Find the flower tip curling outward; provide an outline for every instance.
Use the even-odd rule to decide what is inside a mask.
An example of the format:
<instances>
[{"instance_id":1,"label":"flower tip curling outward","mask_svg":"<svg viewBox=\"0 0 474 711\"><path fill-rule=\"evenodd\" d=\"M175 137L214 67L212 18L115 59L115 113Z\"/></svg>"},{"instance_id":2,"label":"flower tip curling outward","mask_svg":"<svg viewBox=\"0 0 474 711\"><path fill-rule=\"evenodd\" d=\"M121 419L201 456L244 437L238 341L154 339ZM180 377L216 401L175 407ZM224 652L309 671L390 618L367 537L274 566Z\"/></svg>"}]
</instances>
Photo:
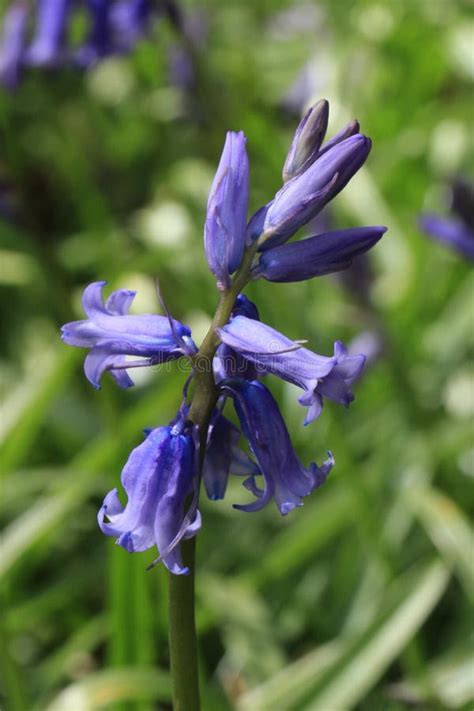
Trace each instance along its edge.
<instances>
[{"instance_id":1,"label":"flower tip curling outward","mask_svg":"<svg viewBox=\"0 0 474 711\"><path fill-rule=\"evenodd\" d=\"M129 552L142 552L156 545L165 566L174 574L186 574L190 571L183 564L179 547L180 541L195 536L200 527L201 519L194 500L186 514L184 510L185 502L191 495L196 484L195 449L192 433L181 422L181 427L164 426L151 431L143 442L132 451L122 472L121 481L128 499L126 506L122 507L116 488L108 493L98 514L99 527L106 535L115 537L117 544Z\"/></svg>"},{"instance_id":2,"label":"flower tip curling outward","mask_svg":"<svg viewBox=\"0 0 474 711\"><path fill-rule=\"evenodd\" d=\"M123 388L132 386L133 382L127 373L127 368L153 365L180 357L196 350L188 327L173 319L154 314L128 315L128 311L135 295L134 291L122 289L112 292L104 303L101 291L107 282L101 281L90 284L85 288L82 299L82 305L87 318L65 324L61 329L61 339L69 345L91 349L84 362L84 370L87 378L97 390L100 386L100 379L105 370L109 370L118 385ZM126 356L140 356L142 360L128 362Z\"/></svg>"},{"instance_id":3,"label":"flower tip curling outward","mask_svg":"<svg viewBox=\"0 0 474 711\"><path fill-rule=\"evenodd\" d=\"M204 246L209 268L216 277L221 289L229 285L229 276L240 266L245 246L249 182L249 164L245 146L246 139L243 133L228 132L219 165L209 193L204 233Z\"/></svg>"}]
</instances>

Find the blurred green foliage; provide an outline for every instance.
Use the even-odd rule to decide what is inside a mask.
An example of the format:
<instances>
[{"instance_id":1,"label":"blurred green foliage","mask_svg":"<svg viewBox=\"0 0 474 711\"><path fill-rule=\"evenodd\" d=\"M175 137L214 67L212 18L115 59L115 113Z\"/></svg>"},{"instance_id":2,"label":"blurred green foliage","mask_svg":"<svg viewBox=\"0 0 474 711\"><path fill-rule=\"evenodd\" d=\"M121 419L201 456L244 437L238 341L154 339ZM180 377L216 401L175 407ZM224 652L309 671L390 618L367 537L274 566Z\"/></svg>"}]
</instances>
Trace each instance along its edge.
<instances>
[{"instance_id":1,"label":"blurred green foliage","mask_svg":"<svg viewBox=\"0 0 474 711\"><path fill-rule=\"evenodd\" d=\"M356 116L375 143L368 165L334 204L333 221L338 225L387 224L391 229L374 251L374 309L369 312L331 277L294 285L253 284L248 290L266 322L328 354L336 337L348 340L375 324L383 332L387 351L356 389L356 400L348 412L328 403L320 421L305 429L292 387L271 381L302 461L321 460L330 446L338 463L328 483L285 520L272 507L250 516L230 508L246 494L235 481L222 504L202 501L204 524L198 539L198 616L204 710L311 711L472 708L474 669L468 636L473 595L473 541L467 518L472 507L474 376L469 358L473 349L473 282L470 267L418 233L416 219L422 209L444 210L444 184L453 174L474 172L468 142L472 114L473 28L467 0L322 0L315 2L211 0L182 4L187 10L204 10L209 24L207 41L199 56L198 86L187 95L172 85L167 72L167 51L176 38L165 23L129 57L108 59L87 74L28 72L17 92L0 96L1 131L0 172L14 204L16 220L0 222L3 354L0 364L3 390L1 516L4 528L0 564L5 618L0 634L3 708L11 710L85 711L106 708L133 711L169 708L165 570L144 571L154 552L131 557L98 532L95 517L104 493L115 485L129 449L139 441L143 427L165 422L175 413L184 376L176 366L143 375L133 391L120 392L106 376L101 392L94 392L82 375L82 355L59 342L58 325L80 316L79 298L82 287L94 279L107 279L112 287L138 288L136 311L157 310L154 281L157 275L173 315L191 325L197 340L205 333L217 296L202 252L202 231L207 193L227 128L246 131L251 162L252 209L272 197L297 118L282 110L282 99L305 65L309 99L329 98L332 130Z\"/></svg>"}]
</instances>

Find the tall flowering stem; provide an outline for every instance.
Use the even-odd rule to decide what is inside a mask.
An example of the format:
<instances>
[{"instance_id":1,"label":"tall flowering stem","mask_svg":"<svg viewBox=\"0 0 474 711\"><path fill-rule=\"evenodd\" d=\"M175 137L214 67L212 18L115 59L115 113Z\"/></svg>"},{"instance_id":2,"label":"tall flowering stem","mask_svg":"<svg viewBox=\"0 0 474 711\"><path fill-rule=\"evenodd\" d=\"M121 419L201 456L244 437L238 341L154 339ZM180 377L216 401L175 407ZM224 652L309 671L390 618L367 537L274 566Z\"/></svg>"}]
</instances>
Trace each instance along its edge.
<instances>
[{"instance_id":1,"label":"tall flowering stem","mask_svg":"<svg viewBox=\"0 0 474 711\"><path fill-rule=\"evenodd\" d=\"M198 657L194 605L195 544L193 539L202 525L198 504L201 481L210 500L223 499L230 474L243 477L243 487L255 497L251 502L233 505L241 512L258 512L272 500L283 517L304 504L302 500L325 482L335 463L331 451L320 467L314 461L306 467L300 462L275 399L259 376L272 374L304 390L298 401L307 411L305 425L317 420L327 399L347 406L354 398L351 387L362 371L366 356L349 352L341 341L335 341L333 356L323 356L261 322L257 307L241 292L249 281L259 279L278 282L299 281L348 268L354 257L370 249L382 237L385 227L358 228L322 234L287 245L288 240L323 209L362 166L370 149L370 139L359 133L358 122L352 122L323 146L329 105L324 100L311 109L298 127L284 167L282 188L247 221L249 170L244 134L229 132L209 196L204 232L204 247L209 268L215 277L220 300L208 332L198 350L187 326L168 316L128 314L135 293L121 288L103 299L104 281L91 284L84 290L83 309L87 318L63 325L61 338L70 345L90 349L84 364L86 377L96 389L107 370L121 388L134 385L129 370L185 357L192 365L192 377L184 386L182 403L176 416L169 424L147 430L146 439L132 451L122 471L121 484L129 501L123 505L117 488L107 493L97 517L101 530L131 554L156 546L159 554L150 567L162 561L171 573L169 587L170 657L175 711L199 711ZM226 399L232 400L240 425L239 429L222 414ZM250 455L238 446L242 434L248 440ZM192 398L188 399L188 385L192 378Z\"/></svg>"}]
</instances>

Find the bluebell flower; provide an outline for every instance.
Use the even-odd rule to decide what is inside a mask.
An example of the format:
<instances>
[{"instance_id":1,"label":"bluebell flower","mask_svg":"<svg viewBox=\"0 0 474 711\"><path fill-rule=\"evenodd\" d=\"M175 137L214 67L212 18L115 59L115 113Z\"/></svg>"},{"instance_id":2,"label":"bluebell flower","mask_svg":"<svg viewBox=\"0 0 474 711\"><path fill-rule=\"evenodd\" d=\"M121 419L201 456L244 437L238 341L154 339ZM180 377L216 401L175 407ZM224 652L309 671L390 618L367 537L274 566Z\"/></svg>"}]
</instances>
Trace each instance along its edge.
<instances>
[{"instance_id":1,"label":"bluebell flower","mask_svg":"<svg viewBox=\"0 0 474 711\"><path fill-rule=\"evenodd\" d=\"M264 489L259 488L253 475L245 481L245 486L256 496L256 500L249 504L234 506L240 510L250 512L262 509L273 498L281 514L285 515L295 508L302 505L302 498L308 495L325 481L334 463L332 455L319 467L313 462L308 468L304 468L294 451L287 429L276 402L268 389L261 382L236 379L222 383L221 391L231 396L243 431L255 456L264 479Z\"/></svg>"},{"instance_id":2,"label":"bluebell flower","mask_svg":"<svg viewBox=\"0 0 474 711\"><path fill-rule=\"evenodd\" d=\"M304 424L310 423L320 415L324 397L347 406L354 399L350 387L361 374L366 358L362 355L349 355L344 345L339 340L335 344L333 357L320 356L265 324L248 319L239 315L218 331L221 341L256 365L258 373L263 375L271 373L301 388L305 391L298 401L309 409Z\"/></svg>"},{"instance_id":3,"label":"bluebell flower","mask_svg":"<svg viewBox=\"0 0 474 711\"><path fill-rule=\"evenodd\" d=\"M254 277L263 277L269 281L280 282L291 282L304 280L345 269L350 266L354 257L367 251L373 247L386 231L386 227L360 227L321 234L288 244L281 245L267 250L260 255L259 263L253 270Z\"/></svg>"},{"instance_id":4,"label":"bluebell flower","mask_svg":"<svg viewBox=\"0 0 474 711\"><path fill-rule=\"evenodd\" d=\"M117 544L130 552L140 552L156 546L164 564L173 574L186 574L190 571L183 564L179 545L180 541L195 536L201 525L201 516L194 503L190 503L190 510L185 512L185 504L192 496L196 483L195 445L192 434L182 421L172 426L165 426L152 430L141 444L132 451L122 472L121 482L128 499L125 507L120 503L117 488L108 493L98 514L98 522L101 529L106 535L115 537Z\"/></svg>"},{"instance_id":5,"label":"bluebell flower","mask_svg":"<svg viewBox=\"0 0 474 711\"><path fill-rule=\"evenodd\" d=\"M474 184L470 184L465 180L458 178L453 183L451 189L451 216L445 217L434 214L425 214L420 217L420 225L423 231L436 240L444 244L462 256L470 261L474 261Z\"/></svg>"},{"instance_id":6,"label":"bluebell flower","mask_svg":"<svg viewBox=\"0 0 474 711\"><path fill-rule=\"evenodd\" d=\"M196 348L191 338L191 330L179 322L160 315L151 314L127 315L136 292L121 289L113 292L103 304L102 290L106 281L91 283L83 292L82 305L87 319L68 323L61 328L61 336L63 341L70 345L92 349L85 359L84 368L86 376L95 388L100 388L99 381L104 371L108 369L120 387L129 387L134 384L126 371L126 367L134 367L134 363L126 362L126 356L140 356L147 360L139 361L139 365L152 365L195 353Z\"/></svg>"},{"instance_id":7,"label":"bluebell flower","mask_svg":"<svg viewBox=\"0 0 474 711\"><path fill-rule=\"evenodd\" d=\"M3 21L3 29L0 47L0 83L10 89L14 89L18 85L20 77L23 54L25 45L28 20L28 4L25 0L21 0L13 2L6 12Z\"/></svg>"},{"instance_id":8,"label":"bluebell flower","mask_svg":"<svg viewBox=\"0 0 474 711\"><path fill-rule=\"evenodd\" d=\"M203 482L209 499L214 500L223 499L226 491L229 475L246 476L259 474L259 468L249 458L239 446L241 434L238 428L219 412L216 411L211 420L208 433L208 441L203 468Z\"/></svg>"},{"instance_id":9,"label":"bluebell flower","mask_svg":"<svg viewBox=\"0 0 474 711\"><path fill-rule=\"evenodd\" d=\"M249 164L245 146L246 139L243 133L228 132L219 165L211 187L208 200L204 234L204 244L207 261L211 272L216 276L219 288L225 288L229 283L229 276L240 266L245 246L248 199Z\"/></svg>"},{"instance_id":10,"label":"bluebell flower","mask_svg":"<svg viewBox=\"0 0 474 711\"><path fill-rule=\"evenodd\" d=\"M52 67L57 65L65 59L67 24L72 4L71 0L38 0L37 11L36 31L32 43L26 51L24 59L25 63L36 66Z\"/></svg>"}]
</instances>

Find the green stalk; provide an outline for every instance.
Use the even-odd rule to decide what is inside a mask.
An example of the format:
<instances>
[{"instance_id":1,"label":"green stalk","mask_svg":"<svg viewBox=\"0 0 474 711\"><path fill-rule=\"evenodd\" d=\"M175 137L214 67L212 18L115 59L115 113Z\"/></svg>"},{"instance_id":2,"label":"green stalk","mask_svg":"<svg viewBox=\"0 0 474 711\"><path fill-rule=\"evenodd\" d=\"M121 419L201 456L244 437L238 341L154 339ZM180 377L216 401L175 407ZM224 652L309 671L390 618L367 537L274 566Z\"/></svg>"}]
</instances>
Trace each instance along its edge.
<instances>
[{"instance_id":1,"label":"green stalk","mask_svg":"<svg viewBox=\"0 0 474 711\"><path fill-rule=\"evenodd\" d=\"M197 641L195 622L195 605L194 601L195 585L195 538L183 542L181 546L184 562L190 569L190 575L177 575L169 574L169 640L171 675L173 687L173 705L174 711L199 711L200 707L199 693Z\"/></svg>"},{"instance_id":2,"label":"green stalk","mask_svg":"<svg viewBox=\"0 0 474 711\"><path fill-rule=\"evenodd\" d=\"M169 639L171 675L173 686L173 699L174 711L199 711L200 707L199 694L197 640L195 625L195 538L181 542L184 563L191 569L188 576L169 574ZM193 358L195 388L188 418L199 426L200 440L200 464L199 481L201 477L209 422L218 397L212 370L212 360L219 344L219 339L216 329L223 326L228 322L236 297L248 281L251 265L259 244L255 243L245 251L241 267L236 273L229 288L222 292L213 321L198 353Z\"/></svg>"}]
</instances>

